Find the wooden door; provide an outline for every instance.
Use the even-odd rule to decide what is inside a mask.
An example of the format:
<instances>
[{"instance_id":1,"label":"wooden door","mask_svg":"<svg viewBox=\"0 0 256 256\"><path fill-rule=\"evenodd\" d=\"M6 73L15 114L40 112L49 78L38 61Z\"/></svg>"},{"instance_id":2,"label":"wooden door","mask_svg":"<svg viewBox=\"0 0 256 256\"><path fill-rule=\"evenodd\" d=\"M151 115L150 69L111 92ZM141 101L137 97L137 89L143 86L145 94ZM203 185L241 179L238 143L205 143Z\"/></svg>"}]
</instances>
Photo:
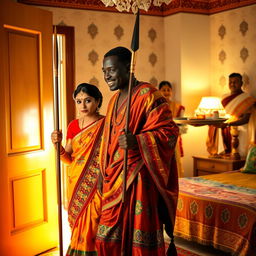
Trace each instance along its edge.
<instances>
[{"instance_id":1,"label":"wooden door","mask_svg":"<svg viewBox=\"0 0 256 256\"><path fill-rule=\"evenodd\" d=\"M58 229L56 185L54 150L50 141L50 135L53 128L52 50L52 14L47 11L6 0L1 0L0 7L0 130L0 207L0 256L31 256L54 247L58 244Z\"/></svg>"}]
</instances>

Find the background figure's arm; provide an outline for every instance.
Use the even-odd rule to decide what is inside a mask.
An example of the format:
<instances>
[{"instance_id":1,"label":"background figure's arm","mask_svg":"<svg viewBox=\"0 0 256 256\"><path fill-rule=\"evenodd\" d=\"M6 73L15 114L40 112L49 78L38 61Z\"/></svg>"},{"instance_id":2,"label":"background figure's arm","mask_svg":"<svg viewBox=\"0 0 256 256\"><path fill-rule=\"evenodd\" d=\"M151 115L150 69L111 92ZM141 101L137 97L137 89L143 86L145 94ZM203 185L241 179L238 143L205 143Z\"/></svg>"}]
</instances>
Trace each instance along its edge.
<instances>
[{"instance_id":1,"label":"background figure's arm","mask_svg":"<svg viewBox=\"0 0 256 256\"><path fill-rule=\"evenodd\" d=\"M242 115L242 117L241 115L239 119L233 122L230 122L229 125L232 126L237 126L247 124L249 121L251 113L246 113Z\"/></svg>"}]
</instances>

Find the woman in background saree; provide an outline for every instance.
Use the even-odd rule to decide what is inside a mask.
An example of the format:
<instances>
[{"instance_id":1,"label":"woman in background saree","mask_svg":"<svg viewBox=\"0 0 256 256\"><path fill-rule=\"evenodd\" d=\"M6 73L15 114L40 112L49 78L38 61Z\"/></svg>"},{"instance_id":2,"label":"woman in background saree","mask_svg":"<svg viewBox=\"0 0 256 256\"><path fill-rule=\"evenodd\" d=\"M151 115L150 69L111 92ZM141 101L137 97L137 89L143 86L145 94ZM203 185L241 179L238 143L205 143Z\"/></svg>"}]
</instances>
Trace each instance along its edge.
<instances>
[{"instance_id":1,"label":"woman in background saree","mask_svg":"<svg viewBox=\"0 0 256 256\"><path fill-rule=\"evenodd\" d=\"M176 118L183 117L185 111L185 107L178 102L173 100L173 93L172 84L168 81L161 81L159 85L159 89L160 91L166 99L169 105L170 109L172 113L172 117L175 119ZM182 139L181 135L187 132L187 126L185 125L178 125L179 129L179 135L176 146L175 151L175 155L177 163L178 172L178 176L180 177L184 177L184 171L181 158L184 156L184 152L182 143Z\"/></svg>"},{"instance_id":2,"label":"woman in background saree","mask_svg":"<svg viewBox=\"0 0 256 256\"><path fill-rule=\"evenodd\" d=\"M100 177L99 162L99 147L105 118L97 113L102 103L102 95L97 87L89 84L83 83L78 86L74 92L73 96L76 103L76 107L79 114L79 118L71 121L68 127L65 148L61 146L60 155L61 161L69 165L68 182L67 186L68 192L68 219L72 231L70 244L66 256L97 255L95 244L95 239L98 227L99 218L101 211L101 195L97 185ZM52 141L55 145L62 140L62 133L55 130L52 134Z\"/></svg>"}]
</instances>

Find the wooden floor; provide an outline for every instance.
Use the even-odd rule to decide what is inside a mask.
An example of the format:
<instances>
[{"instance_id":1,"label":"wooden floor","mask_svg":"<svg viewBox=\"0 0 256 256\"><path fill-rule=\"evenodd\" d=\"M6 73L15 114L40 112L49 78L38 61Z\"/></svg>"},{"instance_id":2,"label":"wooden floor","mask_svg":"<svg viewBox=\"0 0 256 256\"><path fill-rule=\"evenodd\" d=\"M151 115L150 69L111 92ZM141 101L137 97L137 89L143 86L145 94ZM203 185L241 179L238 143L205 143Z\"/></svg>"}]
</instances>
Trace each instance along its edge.
<instances>
[{"instance_id":1,"label":"wooden floor","mask_svg":"<svg viewBox=\"0 0 256 256\"><path fill-rule=\"evenodd\" d=\"M175 244L180 247L188 250L201 256L229 256L230 254L225 253L221 251L215 249L211 247L201 245L194 242L190 242L180 238L175 237ZM40 254L34 256L60 256L58 248L54 248L50 250ZM67 221L67 214L65 210L63 212L64 221L63 222L63 228L67 230L68 230L69 229L66 219ZM69 234L67 238L66 236L63 241L64 241L64 246L63 250L64 250L63 256L66 254L66 251L68 247L69 241ZM165 232L164 235L165 240L168 240L169 238L166 234ZM63 233L67 233L67 231L66 232Z\"/></svg>"},{"instance_id":2,"label":"wooden floor","mask_svg":"<svg viewBox=\"0 0 256 256\"><path fill-rule=\"evenodd\" d=\"M66 255L66 252L68 248L70 241L70 228L68 222L68 216L67 212L63 207L62 211L62 215L63 219L62 223L63 231L63 256ZM34 256L60 256L58 248L54 248Z\"/></svg>"},{"instance_id":3,"label":"wooden floor","mask_svg":"<svg viewBox=\"0 0 256 256\"><path fill-rule=\"evenodd\" d=\"M201 256L228 256L231 254L228 254L210 247L197 244L197 243L190 242L180 238L175 238L175 244L180 247L188 250ZM60 256L59 254L58 247L47 252L37 255L38 256ZM65 253L64 254L65 256Z\"/></svg>"}]
</instances>

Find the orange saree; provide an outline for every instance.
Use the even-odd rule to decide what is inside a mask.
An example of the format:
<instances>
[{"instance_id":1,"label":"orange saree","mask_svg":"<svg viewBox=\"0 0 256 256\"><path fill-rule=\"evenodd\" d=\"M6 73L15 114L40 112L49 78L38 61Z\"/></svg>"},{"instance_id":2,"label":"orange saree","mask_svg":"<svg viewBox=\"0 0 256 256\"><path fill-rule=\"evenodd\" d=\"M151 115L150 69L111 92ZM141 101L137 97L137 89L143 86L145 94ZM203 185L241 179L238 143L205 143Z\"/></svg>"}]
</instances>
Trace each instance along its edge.
<instances>
[{"instance_id":1,"label":"orange saree","mask_svg":"<svg viewBox=\"0 0 256 256\"><path fill-rule=\"evenodd\" d=\"M178 188L176 163L174 156L174 151L178 134L178 129L172 119L168 104L159 91L150 85L144 83L134 87L131 102L129 130L136 136L138 143L138 149L128 151L128 164L127 177L126 200L124 205L121 200L123 186L122 177L123 169L124 151L118 146L118 137L125 125L126 101L119 109L115 108L119 93L115 94L110 101L107 113L106 120L100 152L100 164L104 179L103 186L102 211L96 241L98 255L111 256L129 255L142 255L146 256L152 255L156 256L165 255L165 248L163 236L163 223L171 229L174 224ZM164 218L165 216L159 216L162 212L166 212L169 218Z\"/></svg>"},{"instance_id":2,"label":"orange saree","mask_svg":"<svg viewBox=\"0 0 256 256\"><path fill-rule=\"evenodd\" d=\"M100 173L99 164L99 149L104 123L104 117L103 119L98 120L79 132L72 140L72 147L73 151L72 156L72 162L70 166L68 188L68 198L69 202L68 211L68 218L70 226L72 230L71 238L71 242L66 255L71 256L97 255L95 244L95 240L101 209L101 197L99 192L97 189L97 185Z\"/></svg>"}]
</instances>

